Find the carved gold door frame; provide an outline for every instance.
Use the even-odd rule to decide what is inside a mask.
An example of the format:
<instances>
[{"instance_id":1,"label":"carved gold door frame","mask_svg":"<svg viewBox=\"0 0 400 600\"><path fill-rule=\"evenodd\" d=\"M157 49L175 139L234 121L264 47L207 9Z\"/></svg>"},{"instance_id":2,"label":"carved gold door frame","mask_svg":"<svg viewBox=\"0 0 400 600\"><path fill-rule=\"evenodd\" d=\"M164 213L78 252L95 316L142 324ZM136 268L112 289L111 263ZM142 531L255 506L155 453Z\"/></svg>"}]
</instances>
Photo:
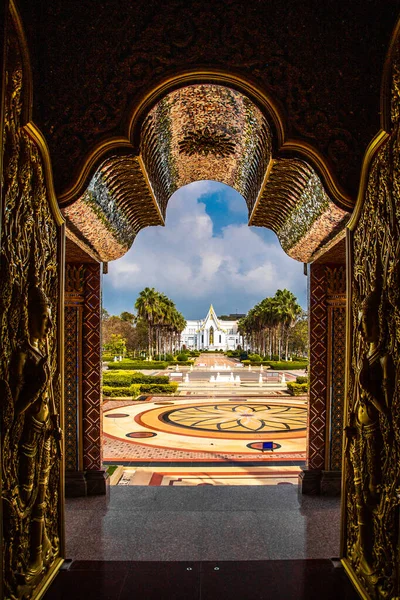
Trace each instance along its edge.
<instances>
[{"instance_id":1,"label":"carved gold door frame","mask_svg":"<svg viewBox=\"0 0 400 600\"><path fill-rule=\"evenodd\" d=\"M49 154L44 138L30 119L32 103L32 86L29 54L20 18L14 3L10 2L7 14L7 34L5 60L2 67L4 95L2 102L2 134L4 129L4 162L1 166L4 184L1 201L0 315L1 319L0 352L1 433L1 519L2 581L1 598L40 599L56 575L64 559L64 466L62 441L60 435L63 426L63 390L64 250L65 238L64 223L54 192Z\"/></svg>"},{"instance_id":2,"label":"carved gold door frame","mask_svg":"<svg viewBox=\"0 0 400 600\"><path fill-rule=\"evenodd\" d=\"M341 558L346 571L362 598L380 600L400 597L399 567L399 506L400 474L399 459L400 437L399 407L400 397L400 342L398 334L400 319L400 201L398 191L400 182L399 139L400 117L400 55L398 26L395 32L386 62L382 95L382 128L367 150L364 162L358 201L347 231L347 256L346 391L344 423L341 536Z\"/></svg>"}]
</instances>

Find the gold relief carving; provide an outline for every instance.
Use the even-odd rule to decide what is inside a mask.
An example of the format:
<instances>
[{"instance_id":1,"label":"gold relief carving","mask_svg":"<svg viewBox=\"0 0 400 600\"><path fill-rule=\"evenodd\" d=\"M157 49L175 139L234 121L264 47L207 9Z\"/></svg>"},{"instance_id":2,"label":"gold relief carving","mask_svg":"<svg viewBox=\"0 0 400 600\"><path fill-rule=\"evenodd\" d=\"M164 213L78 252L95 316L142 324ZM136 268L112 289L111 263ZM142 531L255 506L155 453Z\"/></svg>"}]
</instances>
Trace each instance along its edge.
<instances>
[{"instance_id":1,"label":"gold relief carving","mask_svg":"<svg viewBox=\"0 0 400 600\"><path fill-rule=\"evenodd\" d=\"M34 597L36 588L43 584L43 578L59 558L61 541L60 506L60 472L61 444L58 417L61 405L61 385L58 349L59 313L59 232L46 187L43 159L36 144L21 123L25 82L18 37L12 30L7 41L6 99L5 104L4 194L2 241L0 260L0 316L1 320L0 363L1 418L3 431L1 453L2 464L3 546L4 581L6 597L14 600Z\"/></svg>"},{"instance_id":2,"label":"gold relief carving","mask_svg":"<svg viewBox=\"0 0 400 600\"><path fill-rule=\"evenodd\" d=\"M333 296L346 294L346 270L344 266L341 267L333 267L335 268L326 267L327 291L328 295Z\"/></svg>"},{"instance_id":3,"label":"gold relief carving","mask_svg":"<svg viewBox=\"0 0 400 600\"><path fill-rule=\"evenodd\" d=\"M66 264L65 285L65 292L70 293L82 294L84 290L84 265Z\"/></svg>"},{"instance_id":4,"label":"gold relief carving","mask_svg":"<svg viewBox=\"0 0 400 600\"><path fill-rule=\"evenodd\" d=\"M375 279L374 287L364 299L359 307L358 318L358 338L359 350L354 358L354 383L352 405L349 422L346 431L348 442L348 457L351 468L354 490L353 498L357 530L350 551L350 555L358 570L377 584L379 580L379 572L376 566L375 547L376 541L374 518L379 520L385 509L386 498L382 493L382 472L385 466L381 458L386 449L384 444L392 441L391 421L389 412L392 404L391 357L386 352L381 337L381 327L377 316L381 310L382 290Z\"/></svg>"},{"instance_id":5,"label":"gold relief carving","mask_svg":"<svg viewBox=\"0 0 400 600\"><path fill-rule=\"evenodd\" d=\"M208 154L213 154L214 156L224 158L230 155L234 154L236 145L226 133L214 131L207 126L203 129L197 130L189 132L179 143L179 149L181 153L184 153L190 156L197 154L208 156Z\"/></svg>"},{"instance_id":6,"label":"gold relief carving","mask_svg":"<svg viewBox=\"0 0 400 600\"><path fill-rule=\"evenodd\" d=\"M350 239L353 266L352 271L350 324L351 361L349 366L346 417L344 547L345 564L359 589L375 600L398 598L400 594L398 567L399 544L398 529L399 523L400 455L400 245L400 202L399 198L400 168L399 123L395 123L392 130L371 164L363 204L356 208L357 219L352 221ZM399 88L399 72L397 68L393 72L395 77L394 88Z\"/></svg>"}]
</instances>

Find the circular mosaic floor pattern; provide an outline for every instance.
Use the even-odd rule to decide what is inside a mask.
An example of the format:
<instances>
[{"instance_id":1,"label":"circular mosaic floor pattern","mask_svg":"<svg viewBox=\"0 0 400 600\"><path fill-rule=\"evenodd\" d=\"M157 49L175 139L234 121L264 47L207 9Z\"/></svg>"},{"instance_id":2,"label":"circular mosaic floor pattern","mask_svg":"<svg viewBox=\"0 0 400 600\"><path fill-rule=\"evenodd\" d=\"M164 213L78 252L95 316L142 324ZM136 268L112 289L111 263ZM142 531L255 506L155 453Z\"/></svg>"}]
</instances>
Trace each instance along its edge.
<instances>
[{"instance_id":1,"label":"circular mosaic floor pattern","mask_svg":"<svg viewBox=\"0 0 400 600\"><path fill-rule=\"evenodd\" d=\"M172 409L159 416L162 421L178 427L185 428L213 433L217 432L233 434L246 434L263 433L272 434L304 431L306 427L306 420L307 412L305 408L294 406L273 405L258 403L244 405L240 404L231 405L219 404L204 406L194 406Z\"/></svg>"},{"instance_id":2,"label":"circular mosaic floor pattern","mask_svg":"<svg viewBox=\"0 0 400 600\"><path fill-rule=\"evenodd\" d=\"M107 410L104 416L103 431L110 439L123 440L131 444L138 443L157 448L219 453L260 454L262 442L272 442L275 452L286 454L287 459L294 459L300 453L305 451L307 409L303 402L292 400L283 402L273 399L258 401L241 399L235 403L230 398L209 402L178 399L171 401L171 405L163 405L163 400L132 405L123 408Z\"/></svg>"},{"instance_id":3,"label":"circular mosaic floor pattern","mask_svg":"<svg viewBox=\"0 0 400 600\"><path fill-rule=\"evenodd\" d=\"M216 403L205 403L177 404L174 408L156 407L146 410L135 416L136 423L150 430L183 436L188 436L232 439L241 437L254 439L255 436L281 438L289 438L304 437L306 432L307 408L294 403L289 404L277 403L241 403L233 404L225 402Z\"/></svg>"}]
</instances>

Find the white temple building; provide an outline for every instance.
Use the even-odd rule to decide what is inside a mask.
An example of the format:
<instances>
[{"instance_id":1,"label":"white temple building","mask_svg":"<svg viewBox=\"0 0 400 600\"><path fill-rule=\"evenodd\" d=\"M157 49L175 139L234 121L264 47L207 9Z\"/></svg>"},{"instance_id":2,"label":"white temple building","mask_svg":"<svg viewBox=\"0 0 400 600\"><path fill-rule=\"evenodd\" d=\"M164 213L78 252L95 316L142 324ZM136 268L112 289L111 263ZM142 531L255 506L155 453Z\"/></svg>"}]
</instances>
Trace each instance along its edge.
<instances>
[{"instance_id":1,"label":"white temple building","mask_svg":"<svg viewBox=\"0 0 400 600\"><path fill-rule=\"evenodd\" d=\"M239 335L237 324L239 319L233 320L223 320L218 318L212 305L211 305L207 315L204 320L188 320L186 326L181 335L181 347L185 346L189 349L195 349L200 350L204 349L213 350L232 350L236 349L238 345L242 345L242 336Z\"/></svg>"}]
</instances>

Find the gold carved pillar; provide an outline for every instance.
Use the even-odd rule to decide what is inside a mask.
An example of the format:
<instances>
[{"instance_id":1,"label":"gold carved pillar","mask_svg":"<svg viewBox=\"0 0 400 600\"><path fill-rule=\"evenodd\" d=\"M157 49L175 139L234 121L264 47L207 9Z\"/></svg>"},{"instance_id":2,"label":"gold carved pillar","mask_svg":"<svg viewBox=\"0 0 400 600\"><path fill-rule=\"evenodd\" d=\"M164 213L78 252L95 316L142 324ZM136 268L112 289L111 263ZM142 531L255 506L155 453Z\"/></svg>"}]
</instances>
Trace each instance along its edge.
<instances>
[{"instance_id":1,"label":"gold carved pillar","mask_svg":"<svg viewBox=\"0 0 400 600\"><path fill-rule=\"evenodd\" d=\"M62 441L63 407L62 359L63 353L63 301L64 227L52 186L50 161L44 140L30 119L31 82L29 56L19 16L11 2L8 22L5 67L4 128L4 150L2 170L0 274L0 386L1 456L2 574L3 578L1 598L31 599L41 596L56 574L63 561L63 445Z\"/></svg>"}]
</instances>

